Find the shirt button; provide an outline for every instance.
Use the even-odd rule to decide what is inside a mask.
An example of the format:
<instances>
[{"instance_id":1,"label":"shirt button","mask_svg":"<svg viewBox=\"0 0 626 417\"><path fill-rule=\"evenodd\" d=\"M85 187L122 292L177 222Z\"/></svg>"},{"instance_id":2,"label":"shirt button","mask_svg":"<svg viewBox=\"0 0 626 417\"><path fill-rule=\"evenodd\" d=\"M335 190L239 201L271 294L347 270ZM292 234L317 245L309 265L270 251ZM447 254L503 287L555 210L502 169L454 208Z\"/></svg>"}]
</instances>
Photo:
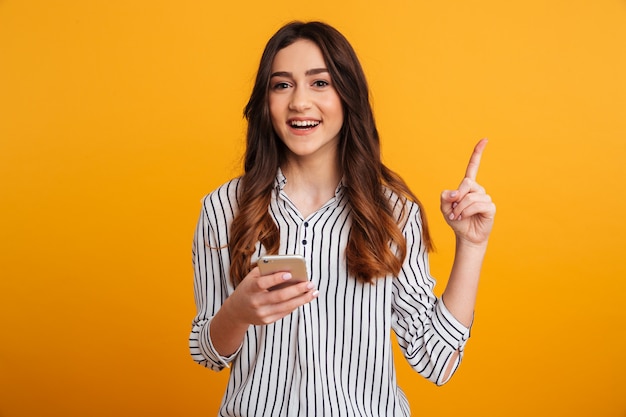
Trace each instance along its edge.
<instances>
[{"instance_id":1,"label":"shirt button","mask_svg":"<svg viewBox=\"0 0 626 417\"><path fill-rule=\"evenodd\" d=\"M308 227L309 226L308 222L304 222L304 227Z\"/></svg>"},{"instance_id":2,"label":"shirt button","mask_svg":"<svg viewBox=\"0 0 626 417\"><path fill-rule=\"evenodd\" d=\"M305 239L306 240L302 240L302 244L305 245L307 244L307 240Z\"/></svg>"}]
</instances>

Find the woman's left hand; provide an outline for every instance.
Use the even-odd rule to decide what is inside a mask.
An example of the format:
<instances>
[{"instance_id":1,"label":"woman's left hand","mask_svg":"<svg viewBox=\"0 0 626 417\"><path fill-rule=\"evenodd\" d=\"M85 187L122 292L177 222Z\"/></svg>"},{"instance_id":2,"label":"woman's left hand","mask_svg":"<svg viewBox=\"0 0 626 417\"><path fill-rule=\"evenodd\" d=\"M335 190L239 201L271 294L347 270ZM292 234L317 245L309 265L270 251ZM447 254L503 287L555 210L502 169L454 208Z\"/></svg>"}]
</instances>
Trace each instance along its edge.
<instances>
[{"instance_id":1,"label":"woman's left hand","mask_svg":"<svg viewBox=\"0 0 626 417\"><path fill-rule=\"evenodd\" d=\"M486 245L493 226L496 208L490 197L476 181L477 174L483 150L487 143L487 139L482 139L475 147L466 170L465 177L456 190L444 190L441 195L441 211L447 223L451 226L457 237L463 242L475 245Z\"/></svg>"}]
</instances>

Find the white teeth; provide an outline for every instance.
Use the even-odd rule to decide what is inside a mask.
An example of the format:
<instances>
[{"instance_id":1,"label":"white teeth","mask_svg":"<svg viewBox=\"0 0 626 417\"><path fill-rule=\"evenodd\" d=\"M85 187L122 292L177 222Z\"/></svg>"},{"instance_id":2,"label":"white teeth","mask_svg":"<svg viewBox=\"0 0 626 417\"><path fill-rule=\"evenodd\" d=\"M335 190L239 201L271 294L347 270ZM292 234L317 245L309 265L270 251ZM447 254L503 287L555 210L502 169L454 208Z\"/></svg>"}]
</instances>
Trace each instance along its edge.
<instances>
[{"instance_id":1,"label":"white teeth","mask_svg":"<svg viewBox=\"0 0 626 417\"><path fill-rule=\"evenodd\" d=\"M305 120L307 121L295 120L291 121L291 125L297 127L313 127L319 125L320 123L319 121Z\"/></svg>"}]
</instances>

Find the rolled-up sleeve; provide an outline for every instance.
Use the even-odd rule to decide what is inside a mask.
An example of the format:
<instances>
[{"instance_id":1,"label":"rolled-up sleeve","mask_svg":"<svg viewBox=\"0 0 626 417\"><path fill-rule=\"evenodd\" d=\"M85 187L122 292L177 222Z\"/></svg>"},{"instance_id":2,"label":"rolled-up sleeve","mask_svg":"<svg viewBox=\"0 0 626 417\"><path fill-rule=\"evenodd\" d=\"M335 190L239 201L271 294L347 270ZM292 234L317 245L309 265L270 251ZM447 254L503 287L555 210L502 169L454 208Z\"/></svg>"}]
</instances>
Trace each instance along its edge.
<instances>
[{"instance_id":1,"label":"rolled-up sleeve","mask_svg":"<svg viewBox=\"0 0 626 417\"><path fill-rule=\"evenodd\" d=\"M465 345L470 335L470 329L462 324L448 311L441 298L437 298L434 294L435 281L430 274L427 250L422 240L422 225L417 206L412 206L403 231L407 244L407 254L400 275L394 280L393 315L392 324L400 346L410 365L425 378L438 385L444 385L456 370L461 362ZM451 367L451 372L445 373Z\"/></svg>"},{"instance_id":2,"label":"rolled-up sleeve","mask_svg":"<svg viewBox=\"0 0 626 417\"><path fill-rule=\"evenodd\" d=\"M219 371L230 366L230 362L238 355L239 350L227 357L220 355L214 347L210 337L210 324L212 318L207 320L202 320L196 323L194 322L190 339L190 351L193 358L199 364L214 370Z\"/></svg>"},{"instance_id":3,"label":"rolled-up sleeve","mask_svg":"<svg viewBox=\"0 0 626 417\"><path fill-rule=\"evenodd\" d=\"M221 356L214 347L210 335L210 324L212 319L232 290L232 286L229 282L229 263L227 241L227 229L232 213L229 196L228 188L216 191L203 199L201 212L198 221L194 236L192 248L192 259L194 275L194 296L197 313L193 320L189 341L190 352L193 360L201 365L216 371L224 369L237 356L238 352L226 357Z\"/></svg>"}]
</instances>

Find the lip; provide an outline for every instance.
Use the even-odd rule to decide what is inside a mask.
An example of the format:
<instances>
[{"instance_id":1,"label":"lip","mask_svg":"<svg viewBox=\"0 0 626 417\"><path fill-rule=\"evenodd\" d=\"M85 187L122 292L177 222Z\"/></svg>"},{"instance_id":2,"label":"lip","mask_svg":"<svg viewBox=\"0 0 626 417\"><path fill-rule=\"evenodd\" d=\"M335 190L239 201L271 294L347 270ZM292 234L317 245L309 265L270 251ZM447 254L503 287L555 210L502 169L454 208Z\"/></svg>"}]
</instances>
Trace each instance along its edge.
<instances>
[{"instance_id":1,"label":"lip","mask_svg":"<svg viewBox=\"0 0 626 417\"><path fill-rule=\"evenodd\" d=\"M286 124L290 132L295 135L302 136L308 135L317 130L317 129L322 123L321 119L311 118L306 118L299 117L295 118L291 118L287 120ZM311 126L306 127L308 128L298 128L293 126L293 122L315 122L318 124Z\"/></svg>"}]
</instances>

